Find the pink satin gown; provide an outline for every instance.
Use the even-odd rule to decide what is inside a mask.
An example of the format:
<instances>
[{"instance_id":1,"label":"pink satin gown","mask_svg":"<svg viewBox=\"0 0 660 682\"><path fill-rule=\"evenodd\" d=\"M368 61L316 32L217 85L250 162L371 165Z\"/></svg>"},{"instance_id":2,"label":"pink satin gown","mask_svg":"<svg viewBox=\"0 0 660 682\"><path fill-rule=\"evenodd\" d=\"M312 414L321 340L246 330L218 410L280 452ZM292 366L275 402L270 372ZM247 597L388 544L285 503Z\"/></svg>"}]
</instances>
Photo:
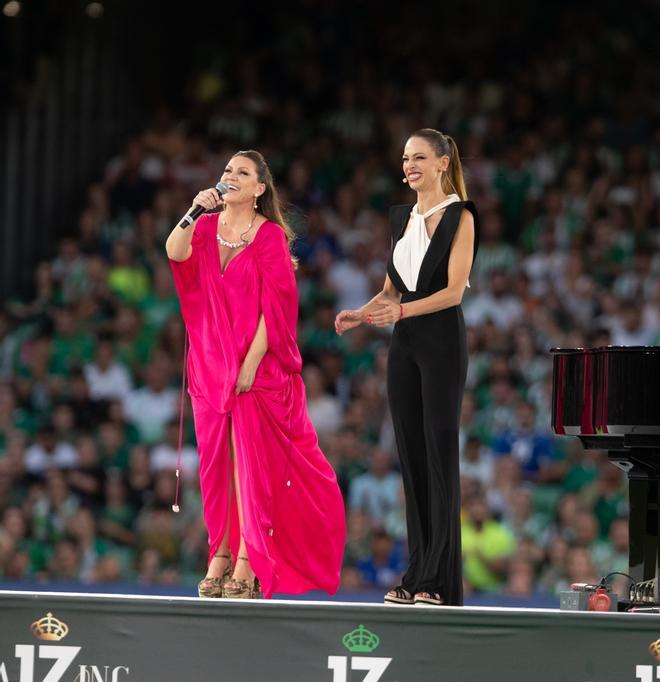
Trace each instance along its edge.
<instances>
[{"instance_id":1,"label":"pink satin gown","mask_svg":"<svg viewBox=\"0 0 660 682\"><path fill-rule=\"evenodd\" d=\"M198 219L192 241L192 256L184 262L170 261L190 342L187 370L200 458L200 477L204 515L209 537L209 561L216 552L226 531L226 520L231 512L230 545L235 556L239 545L236 495L228 495L233 470L229 455L229 432L233 429L243 521L242 532L252 568L258 576L266 599L276 592L295 594L319 588L333 595L338 588L346 535L344 506L334 471L319 448L317 437L307 413L305 391L300 374L302 363L296 339L298 303L295 277L284 232L279 225L268 220L258 228L254 241L228 261L222 273L217 238L217 215L205 215ZM269 348L258 368L252 389L235 396L235 388L240 366L252 342L262 313L265 320Z\"/></svg>"}]
</instances>

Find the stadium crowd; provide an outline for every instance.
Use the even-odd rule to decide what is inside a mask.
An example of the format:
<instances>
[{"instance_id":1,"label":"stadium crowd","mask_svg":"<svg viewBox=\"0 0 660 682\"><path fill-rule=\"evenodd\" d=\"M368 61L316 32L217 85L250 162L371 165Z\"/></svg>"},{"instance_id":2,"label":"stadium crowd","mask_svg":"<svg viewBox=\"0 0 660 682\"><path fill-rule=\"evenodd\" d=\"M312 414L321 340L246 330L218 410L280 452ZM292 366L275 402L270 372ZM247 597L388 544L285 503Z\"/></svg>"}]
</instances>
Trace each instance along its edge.
<instances>
[{"instance_id":1,"label":"stadium crowd","mask_svg":"<svg viewBox=\"0 0 660 682\"><path fill-rule=\"evenodd\" d=\"M184 111L159 105L144 129L133 135L88 188L76 224L61 237L55 256L35 264L33 288L5 301L0 312L0 580L77 581L85 583L194 584L204 572L207 549L197 476L197 457L189 402L185 402L181 514L172 514L184 332L163 241L200 188L213 186L232 152L257 147L270 162L297 239L300 316L299 336L310 413L325 454L336 470L346 502L348 529L342 590L390 589L405 566L405 522L401 482L384 388L389 331L362 327L341 338L333 332L336 310L359 307L381 289L390 243L387 207L415 200L401 182L400 153L409 132L428 125L453 134L461 151L469 193L481 214L481 245L463 302L471 360L462 415L461 446L464 574L467 594L498 593L522 597L554 593L576 580L589 582L627 567L627 497L625 477L600 451L584 451L577 440L554 437L550 431L552 347L660 344L660 112L649 94L658 91L658 58L636 65L634 47L610 22L592 23L588 43L564 16L561 52L541 36L533 59L494 71L482 58L465 56L464 78L454 80L411 51L409 70L385 72L373 54L342 65L325 83L329 55L308 24L296 25L295 38L275 47L276 58L296 66L274 77L282 87L272 88L259 54L196 72ZM477 35L476 29L463 43L446 46L455 61Z\"/></svg>"}]
</instances>

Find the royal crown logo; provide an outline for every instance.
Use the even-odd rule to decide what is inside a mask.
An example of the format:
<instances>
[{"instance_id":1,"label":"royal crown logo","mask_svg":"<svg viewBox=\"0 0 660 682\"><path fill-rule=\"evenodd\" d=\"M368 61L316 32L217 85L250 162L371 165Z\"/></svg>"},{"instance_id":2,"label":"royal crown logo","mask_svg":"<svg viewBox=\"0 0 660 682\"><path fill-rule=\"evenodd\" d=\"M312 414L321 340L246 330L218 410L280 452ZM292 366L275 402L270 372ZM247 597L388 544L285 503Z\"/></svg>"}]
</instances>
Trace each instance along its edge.
<instances>
[{"instance_id":1,"label":"royal crown logo","mask_svg":"<svg viewBox=\"0 0 660 682\"><path fill-rule=\"evenodd\" d=\"M39 639L49 641L59 641L66 637L70 629L67 624L54 617L52 613L47 613L46 616L32 623L31 628L32 633Z\"/></svg>"},{"instance_id":2,"label":"royal crown logo","mask_svg":"<svg viewBox=\"0 0 660 682\"><path fill-rule=\"evenodd\" d=\"M648 649L650 654L656 659L660 660L660 639L657 639L649 645Z\"/></svg>"},{"instance_id":3,"label":"royal crown logo","mask_svg":"<svg viewBox=\"0 0 660 682\"><path fill-rule=\"evenodd\" d=\"M380 644L380 640L378 636L368 630L361 624L354 630L345 634L342 639L342 643L347 649L353 653L369 653L376 649Z\"/></svg>"}]
</instances>

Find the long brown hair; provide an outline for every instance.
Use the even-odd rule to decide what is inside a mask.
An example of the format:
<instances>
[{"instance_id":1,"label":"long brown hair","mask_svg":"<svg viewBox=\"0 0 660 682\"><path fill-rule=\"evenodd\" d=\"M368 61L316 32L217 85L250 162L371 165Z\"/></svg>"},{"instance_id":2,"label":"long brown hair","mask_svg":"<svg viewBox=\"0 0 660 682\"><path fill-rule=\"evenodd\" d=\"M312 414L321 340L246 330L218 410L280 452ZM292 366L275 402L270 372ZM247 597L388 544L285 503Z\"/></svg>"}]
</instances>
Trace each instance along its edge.
<instances>
[{"instance_id":1,"label":"long brown hair","mask_svg":"<svg viewBox=\"0 0 660 682\"><path fill-rule=\"evenodd\" d=\"M442 190L447 194L456 193L464 202L468 198L458 149L454 140L448 135L444 134L437 130L430 128L426 128L415 131L410 137L420 138L426 140L439 158L445 155L449 156L449 163L447 171L442 174L441 183Z\"/></svg>"},{"instance_id":2,"label":"long brown hair","mask_svg":"<svg viewBox=\"0 0 660 682\"><path fill-rule=\"evenodd\" d=\"M276 189L271 171L265 159L261 153L255 150L237 151L232 157L232 159L240 156L248 158L252 160L256 166L258 181L266 186L263 194L258 197L257 201L258 209L267 219L280 225L285 234L291 251L296 235L288 224L283 215L282 208L278 193ZM294 268L297 268L297 259L292 253L291 258Z\"/></svg>"}]
</instances>

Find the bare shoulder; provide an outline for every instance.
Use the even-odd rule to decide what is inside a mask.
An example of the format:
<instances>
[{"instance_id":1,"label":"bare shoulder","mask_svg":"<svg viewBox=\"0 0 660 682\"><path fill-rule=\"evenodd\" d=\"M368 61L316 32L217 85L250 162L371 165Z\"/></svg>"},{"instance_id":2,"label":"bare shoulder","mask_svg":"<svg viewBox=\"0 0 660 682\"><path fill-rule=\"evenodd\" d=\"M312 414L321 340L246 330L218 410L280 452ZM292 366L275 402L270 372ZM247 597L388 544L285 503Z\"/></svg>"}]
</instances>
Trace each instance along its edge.
<instances>
[{"instance_id":1,"label":"bare shoulder","mask_svg":"<svg viewBox=\"0 0 660 682\"><path fill-rule=\"evenodd\" d=\"M459 223L459 225L465 225L474 226L474 215L472 211L467 207L462 208Z\"/></svg>"},{"instance_id":2,"label":"bare shoulder","mask_svg":"<svg viewBox=\"0 0 660 682\"><path fill-rule=\"evenodd\" d=\"M475 222L473 213L468 208L462 208L457 228L453 238L453 245L460 244L461 248L470 246L474 241L475 237Z\"/></svg>"},{"instance_id":3,"label":"bare shoulder","mask_svg":"<svg viewBox=\"0 0 660 682\"><path fill-rule=\"evenodd\" d=\"M475 235L475 220L473 212L467 208L462 208L459 222L454 239L465 239Z\"/></svg>"}]
</instances>

